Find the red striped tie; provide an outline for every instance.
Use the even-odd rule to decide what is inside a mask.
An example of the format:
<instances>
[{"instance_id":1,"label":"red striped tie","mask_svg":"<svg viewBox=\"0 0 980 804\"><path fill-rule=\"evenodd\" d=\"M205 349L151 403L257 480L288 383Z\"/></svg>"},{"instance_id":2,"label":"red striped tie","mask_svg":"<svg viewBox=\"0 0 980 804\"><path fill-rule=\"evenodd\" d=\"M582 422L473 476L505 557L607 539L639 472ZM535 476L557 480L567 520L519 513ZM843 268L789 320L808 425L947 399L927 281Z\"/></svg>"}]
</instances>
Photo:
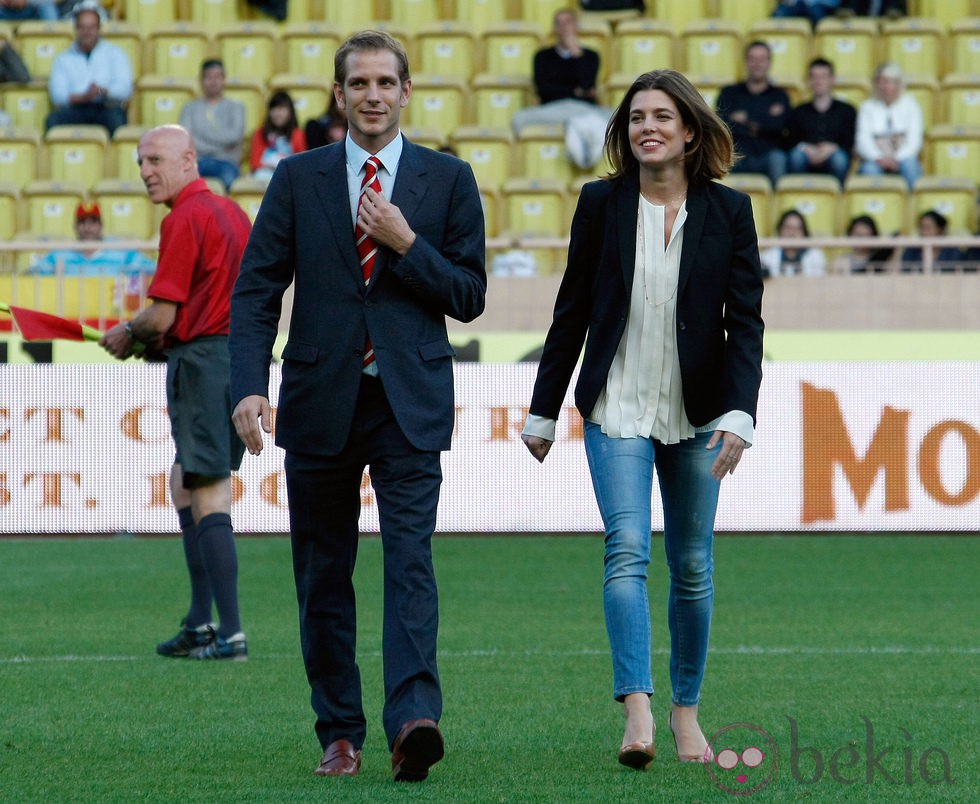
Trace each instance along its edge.
<instances>
[{"instance_id":1,"label":"red striped tie","mask_svg":"<svg viewBox=\"0 0 980 804\"><path fill-rule=\"evenodd\" d=\"M369 283L373 272L377 251L377 247L372 238L356 223L355 228L356 244L360 260L365 287ZM369 187L380 194L382 190L378 176L378 171L382 165L379 159L375 156L370 156L365 165L365 175L362 181L358 205L358 215L362 206L365 190ZM366 338L363 366L368 366L376 360L370 337Z\"/></svg>"}]
</instances>

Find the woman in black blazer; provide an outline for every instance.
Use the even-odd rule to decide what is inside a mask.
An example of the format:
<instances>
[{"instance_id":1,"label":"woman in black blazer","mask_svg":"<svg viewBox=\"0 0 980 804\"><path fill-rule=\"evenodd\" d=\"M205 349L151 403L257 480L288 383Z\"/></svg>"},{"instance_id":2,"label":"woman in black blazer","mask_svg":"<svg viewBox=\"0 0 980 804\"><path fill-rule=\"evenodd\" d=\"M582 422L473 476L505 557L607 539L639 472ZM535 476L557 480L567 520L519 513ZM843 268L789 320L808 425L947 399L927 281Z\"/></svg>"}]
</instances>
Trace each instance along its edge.
<instances>
[{"instance_id":1,"label":"woman in black blazer","mask_svg":"<svg viewBox=\"0 0 980 804\"><path fill-rule=\"evenodd\" d=\"M684 76L670 69L642 74L629 89L606 129L606 150L614 170L607 178L584 185L572 224L568 261L539 368L523 438L531 453L542 462L555 439L555 424L584 343L584 354L575 389L575 404L585 420L585 448L605 532L604 608L613 661L615 699L624 703L627 723L619 754L621 764L644 770L654 758L650 618L646 585L651 539L651 490L656 467L664 513L664 541L670 577L668 608L672 704L669 722L681 761L709 761L712 753L696 720L713 602L712 563L713 525L721 479L734 471L745 447L751 444L761 377L763 327L761 308L763 286L755 227L749 197L713 181L725 175L734 160L730 131Z\"/></svg>"}]
</instances>

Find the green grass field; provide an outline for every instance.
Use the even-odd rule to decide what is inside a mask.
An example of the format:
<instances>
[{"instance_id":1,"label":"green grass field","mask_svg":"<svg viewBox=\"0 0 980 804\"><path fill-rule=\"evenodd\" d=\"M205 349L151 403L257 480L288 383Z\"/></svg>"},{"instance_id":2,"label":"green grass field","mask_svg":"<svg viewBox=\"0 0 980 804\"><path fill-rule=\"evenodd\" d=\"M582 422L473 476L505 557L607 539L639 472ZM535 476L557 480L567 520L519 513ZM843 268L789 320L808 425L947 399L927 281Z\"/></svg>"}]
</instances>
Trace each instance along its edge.
<instances>
[{"instance_id":1,"label":"green grass field","mask_svg":"<svg viewBox=\"0 0 980 804\"><path fill-rule=\"evenodd\" d=\"M187 603L181 546L176 538L0 540L0 802L252 801L733 801L700 766L678 764L666 721L668 693L663 560L651 567L658 758L648 773L629 772L614 760L622 730L622 709L610 699L611 673L601 609L601 538L439 537L434 547L441 594L440 666L444 684L447 757L420 786L391 783L389 759L381 730L380 541L363 539L358 566L360 654L369 724L362 774L355 779L323 780L312 775L319 758L300 655L287 539L249 538L240 540L241 602L251 655L248 663L201 663L157 657L153 645L173 633ZM716 613L701 712L707 734L737 723L753 724L771 734L781 765L775 778L751 801L977 801L980 797L977 743L980 636L977 587L980 541L971 537L893 536L723 536L716 543Z\"/></svg>"}]
</instances>

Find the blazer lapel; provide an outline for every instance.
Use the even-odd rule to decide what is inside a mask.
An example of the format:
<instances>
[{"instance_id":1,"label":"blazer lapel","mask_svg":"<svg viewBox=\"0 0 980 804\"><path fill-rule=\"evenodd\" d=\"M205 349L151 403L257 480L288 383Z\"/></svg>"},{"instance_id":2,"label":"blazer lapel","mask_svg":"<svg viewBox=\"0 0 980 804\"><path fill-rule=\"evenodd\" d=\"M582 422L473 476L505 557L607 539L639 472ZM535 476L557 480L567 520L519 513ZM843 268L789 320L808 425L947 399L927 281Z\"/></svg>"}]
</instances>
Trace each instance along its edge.
<instances>
[{"instance_id":1,"label":"blazer lapel","mask_svg":"<svg viewBox=\"0 0 980 804\"><path fill-rule=\"evenodd\" d=\"M639 195L639 183L638 174L632 172L625 179L617 193L613 210L619 250L620 267L622 271L627 299L630 298L635 270Z\"/></svg>"},{"instance_id":2,"label":"blazer lapel","mask_svg":"<svg viewBox=\"0 0 980 804\"><path fill-rule=\"evenodd\" d=\"M684 238L679 268L678 287L678 298L683 293L687 282L692 274L695 255L699 246L705 221L707 209L707 196L703 190L695 190L687 197L687 218L684 224Z\"/></svg>"},{"instance_id":3,"label":"blazer lapel","mask_svg":"<svg viewBox=\"0 0 980 804\"><path fill-rule=\"evenodd\" d=\"M325 237L325 247L333 252L333 256L342 260L353 276L363 285L360 263L356 248L348 194L346 156L343 142L323 148L324 155L317 169L318 176L313 185L324 214L325 222L329 236Z\"/></svg>"}]
</instances>

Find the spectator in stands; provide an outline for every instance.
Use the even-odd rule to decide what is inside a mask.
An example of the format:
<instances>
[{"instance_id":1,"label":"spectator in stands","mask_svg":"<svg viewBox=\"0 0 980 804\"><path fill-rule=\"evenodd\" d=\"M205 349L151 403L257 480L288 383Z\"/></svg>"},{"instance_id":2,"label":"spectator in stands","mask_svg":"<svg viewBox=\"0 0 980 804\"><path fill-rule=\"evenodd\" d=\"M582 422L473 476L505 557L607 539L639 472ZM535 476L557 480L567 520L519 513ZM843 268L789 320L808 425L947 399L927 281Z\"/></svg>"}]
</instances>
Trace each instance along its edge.
<instances>
[{"instance_id":1,"label":"spectator in stands","mask_svg":"<svg viewBox=\"0 0 980 804\"><path fill-rule=\"evenodd\" d=\"M822 250L801 245L800 247L772 247L761 253L760 257L764 277L801 275L806 276L823 276L826 271L826 259ZM794 208L783 213L777 225L777 237L782 238L796 238L805 239L811 237L804 216Z\"/></svg>"},{"instance_id":2,"label":"spectator in stands","mask_svg":"<svg viewBox=\"0 0 980 804\"><path fill-rule=\"evenodd\" d=\"M187 102L182 109L179 122L191 135L194 140L198 156L198 169L200 177L216 177L222 182L227 190L239 174L245 130L245 110L242 103L224 96L225 72L221 59L207 59L202 63L200 79L204 97Z\"/></svg>"},{"instance_id":3,"label":"spectator in stands","mask_svg":"<svg viewBox=\"0 0 980 804\"><path fill-rule=\"evenodd\" d=\"M4 33L0 31L0 83L10 82L15 83L27 83L30 79L30 75L27 67L11 43L5 38Z\"/></svg>"},{"instance_id":4,"label":"spectator in stands","mask_svg":"<svg viewBox=\"0 0 980 804\"><path fill-rule=\"evenodd\" d=\"M773 12L772 16L776 18L794 17L807 19L815 26L821 19L834 13L838 7L841 0L780 0Z\"/></svg>"},{"instance_id":5,"label":"spectator in stands","mask_svg":"<svg viewBox=\"0 0 980 804\"><path fill-rule=\"evenodd\" d=\"M12 21L35 20L56 21L58 17L58 9L56 3L52 0L0 0L0 21Z\"/></svg>"},{"instance_id":6,"label":"spectator in stands","mask_svg":"<svg viewBox=\"0 0 980 804\"><path fill-rule=\"evenodd\" d=\"M339 107L335 96L331 94L329 103L323 114L316 118L309 120L305 127L306 146L308 150L335 142L343 140L347 132L347 117Z\"/></svg>"},{"instance_id":7,"label":"spectator in stands","mask_svg":"<svg viewBox=\"0 0 980 804\"><path fill-rule=\"evenodd\" d=\"M731 130L737 152L741 157L733 169L732 173L749 172L766 174L774 186L786 171L787 157L783 147L783 136L790 109L789 97L783 89L771 83L769 76L771 65L771 48L764 42L756 40L745 47L746 81L723 87L717 99L718 112Z\"/></svg>"},{"instance_id":8,"label":"spectator in stands","mask_svg":"<svg viewBox=\"0 0 980 804\"><path fill-rule=\"evenodd\" d=\"M898 64L886 62L876 68L873 79L873 96L861 103L858 112L856 131L856 152L861 161L859 172L868 175L899 174L906 180L910 189L922 174L919 154L923 144L923 119L920 106L912 95L903 91L903 76Z\"/></svg>"},{"instance_id":9,"label":"spectator in stands","mask_svg":"<svg viewBox=\"0 0 980 804\"><path fill-rule=\"evenodd\" d=\"M865 17L877 17L882 16L892 18L896 18L907 14L907 0L840 0L840 7L836 12L838 16L848 16L855 15Z\"/></svg>"},{"instance_id":10,"label":"spectator in stands","mask_svg":"<svg viewBox=\"0 0 980 804\"><path fill-rule=\"evenodd\" d=\"M849 254L844 254L834 262L838 273L886 273L889 269L889 263L893 256L893 248L867 247L862 246L852 248ZM848 226L846 234L850 237L879 237L879 231L876 221L870 215L860 215L852 219Z\"/></svg>"},{"instance_id":11,"label":"spectator in stands","mask_svg":"<svg viewBox=\"0 0 980 804\"><path fill-rule=\"evenodd\" d=\"M813 95L811 101L796 106L789 115L787 143L791 149L788 154L788 173L831 173L843 185L847 176L855 137L856 111L852 105L833 97L835 78L833 64L822 57L809 63L808 82Z\"/></svg>"},{"instance_id":12,"label":"spectator in stands","mask_svg":"<svg viewBox=\"0 0 980 804\"><path fill-rule=\"evenodd\" d=\"M104 10L95 0L84 0L73 9L75 40L69 49L59 54L53 61L49 83L49 93L53 109L46 119L45 126L90 124L101 125L108 129L110 136L120 126L127 122L126 108L133 89L133 71L128 57L122 49L100 39L101 20L107 16Z\"/></svg>"},{"instance_id":13,"label":"spectator in stands","mask_svg":"<svg viewBox=\"0 0 980 804\"><path fill-rule=\"evenodd\" d=\"M264 122L255 132L251 140L250 163L253 177L266 181L270 180L277 164L287 156L307 150L304 132L299 127L293 101L287 92L281 90L273 93L268 102L267 114Z\"/></svg>"},{"instance_id":14,"label":"spectator in stands","mask_svg":"<svg viewBox=\"0 0 980 804\"><path fill-rule=\"evenodd\" d=\"M602 158L606 125L613 111L597 104L596 83L601 59L598 53L581 45L578 36L578 17L574 9L564 8L556 12L553 19L553 28L556 42L553 46L539 50L534 57L533 78L540 105L519 110L512 119L512 127L516 137L527 127L536 124L559 124L564 126L566 149L570 159L581 169L593 168Z\"/></svg>"},{"instance_id":15,"label":"spectator in stands","mask_svg":"<svg viewBox=\"0 0 980 804\"><path fill-rule=\"evenodd\" d=\"M917 232L920 237L929 238L943 237L947 236L948 219L936 210L928 210L919 216L917 224ZM945 246L933 251L933 271L948 272L956 271L959 265L968 259L968 253L955 246ZM924 262L923 247L909 247L904 249L901 255L901 263L900 270L904 273L916 273L924 271Z\"/></svg>"}]
</instances>

